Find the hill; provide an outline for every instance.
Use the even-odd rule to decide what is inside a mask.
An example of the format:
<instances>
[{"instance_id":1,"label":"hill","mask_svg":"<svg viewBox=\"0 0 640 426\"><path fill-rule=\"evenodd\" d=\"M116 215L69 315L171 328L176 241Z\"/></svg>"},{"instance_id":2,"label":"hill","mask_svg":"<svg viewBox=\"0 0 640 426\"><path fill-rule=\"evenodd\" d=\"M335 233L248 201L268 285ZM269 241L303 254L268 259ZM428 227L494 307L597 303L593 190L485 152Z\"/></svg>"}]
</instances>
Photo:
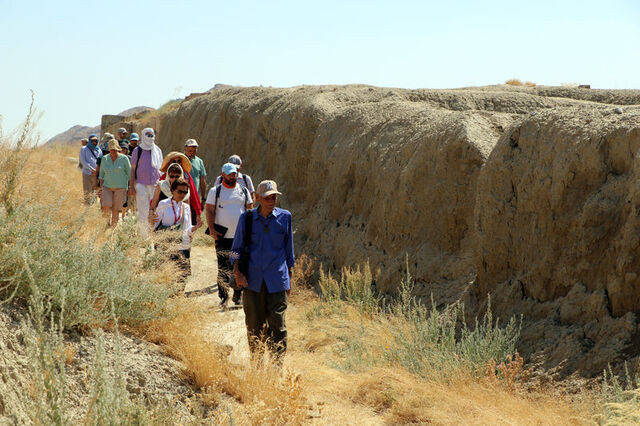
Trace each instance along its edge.
<instances>
[{"instance_id":1,"label":"hill","mask_svg":"<svg viewBox=\"0 0 640 426\"><path fill-rule=\"evenodd\" d=\"M180 150L187 137L199 140L201 156L209 169L216 171L231 153L239 154L253 180L274 179L283 187L282 205L296 212L296 245L334 270L368 261L381 271L374 284L382 295L395 295L407 266L417 282L416 295L428 301L432 294L438 305L464 300L472 313L482 311L490 294L500 317L524 314L525 325L520 347L531 360L543 353L564 375L577 371L587 375L599 374L607 365L640 354L637 342L637 322L640 257L637 252L638 198L634 184L640 165L635 156L640 144L640 90L596 90L572 88L495 86L446 90L412 90L353 85L349 86L308 86L288 88L223 88L186 101L150 122L128 120L134 128L152 125L158 132L158 141L165 151Z\"/></svg>"},{"instance_id":2,"label":"hill","mask_svg":"<svg viewBox=\"0 0 640 426\"><path fill-rule=\"evenodd\" d=\"M56 135L49 139L45 144L71 144L80 142L81 138L85 138L92 133L101 134L101 125L93 126L94 127L79 125L75 125L67 130ZM154 108L143 106L136 106L128 109L118 114L119 115L126 117L132 116L140 113L154 110Z\"/></svg>"}]
</instances>

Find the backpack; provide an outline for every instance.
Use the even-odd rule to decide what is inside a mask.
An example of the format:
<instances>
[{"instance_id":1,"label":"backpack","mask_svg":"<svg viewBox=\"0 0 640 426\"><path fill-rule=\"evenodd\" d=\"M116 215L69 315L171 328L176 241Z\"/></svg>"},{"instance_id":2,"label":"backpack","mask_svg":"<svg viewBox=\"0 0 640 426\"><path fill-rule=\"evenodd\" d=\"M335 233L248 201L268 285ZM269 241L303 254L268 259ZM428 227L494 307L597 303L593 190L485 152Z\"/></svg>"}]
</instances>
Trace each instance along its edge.
<instances>
[{"instance_id":1,"label":"backpack","mask_svg":"<svg viewBox=\"0 0 640 426\"><path fill-rule=\"evenodd\" d=\"M245 198L245 205L253 202L253 201L246 187L238 184L242 190L244 194ZM222 187L222 183L219 184L215 186L215 199L214 203L217 208L217 204L221 191Z\"/></svg>"}]
</instances>

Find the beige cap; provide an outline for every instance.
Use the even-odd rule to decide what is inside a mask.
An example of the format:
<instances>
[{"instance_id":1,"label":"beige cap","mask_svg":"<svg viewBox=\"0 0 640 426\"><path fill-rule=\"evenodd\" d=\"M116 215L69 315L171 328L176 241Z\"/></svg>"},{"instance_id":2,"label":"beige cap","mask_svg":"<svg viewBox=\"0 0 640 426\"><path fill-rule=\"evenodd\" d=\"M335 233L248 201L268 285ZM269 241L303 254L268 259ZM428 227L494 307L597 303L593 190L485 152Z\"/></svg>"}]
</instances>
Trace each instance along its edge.
<instances>
[{"instance_id":1,"label":"beige cap","mask_svg":"<svg viewBox=\"0 0 640 426\"><path fill-rule=\"evenodd\" d=\"M113 139L110 139L108 143L108 150L115 150L119 152L121 151L121 148L117 140Z\"/></svg>"},{"instance_id":2,"label":"beige cap","mask_svg":"<svg viewBox=\"0 0 640 426\"><path fill-rule=\"evenodd\" d=\"M266 197L275 194L281 195L281 192L278 192L277 185L275 181L270 180L266 180L264 181L263 181L258 185L257 192L261 197Z\"/></svg>"},{"instance_id":3,"label":"beige cap","mask_svg":"<svg viewBox=\"0 0 640 426\"><path fill-rule=\"evenodd\" d=\"M196 140L194 139L188 139L185 143L185 147L197 147L199 146Z\"/></svg>"}]
</instances>

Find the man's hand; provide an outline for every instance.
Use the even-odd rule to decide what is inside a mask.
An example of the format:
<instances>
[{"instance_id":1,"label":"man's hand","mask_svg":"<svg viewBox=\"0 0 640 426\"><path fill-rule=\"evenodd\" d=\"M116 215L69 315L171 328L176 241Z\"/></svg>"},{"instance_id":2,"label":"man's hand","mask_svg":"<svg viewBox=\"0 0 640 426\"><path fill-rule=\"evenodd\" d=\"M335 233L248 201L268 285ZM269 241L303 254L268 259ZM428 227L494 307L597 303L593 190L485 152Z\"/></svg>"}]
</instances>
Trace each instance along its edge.
<instances>
[{"instance_id":1,"label":"man's hand","mask_svg":"<svg viewBox=\"0 0 640 426\"><path fill-rule=\"evenodd\" d=\"M214 240L218 240L223 237L223 234L219 232L214 229L212 229L212 233L211 234L214 239Z\"/></svg>"},{"instance_id":2,"label":"man's hand","mask_svg":"<svg viewBox=\"0 0 640 426\"><path fill-rule=\"evenodd\" d=\"M196 226L193 227L193 229L194 231L200 228L203 224L203 222L200 215L197 215L196 218Z\"/></svg>"},{"instance_id":3,"label":"man's hand","mask_svg":"<svg viewBox=\"0 0 640 426\"><path fill-rule=\"evenodd\" d=\"M234 273L235 275L236 285L241 288L246 288L248 287L248 283L246 278L245 275L235 268Z\"/></svg>"},{"instance_id":4,"label":"man's hand","mask_svg":"<svg viewBox=\"0 0 640 426\"><path fill-rule=\"evenodd\" d=\"M159 214L154 210L150 210L149 213L149 222L152 227L159 218Z\"/></svg>"}]
</instances>

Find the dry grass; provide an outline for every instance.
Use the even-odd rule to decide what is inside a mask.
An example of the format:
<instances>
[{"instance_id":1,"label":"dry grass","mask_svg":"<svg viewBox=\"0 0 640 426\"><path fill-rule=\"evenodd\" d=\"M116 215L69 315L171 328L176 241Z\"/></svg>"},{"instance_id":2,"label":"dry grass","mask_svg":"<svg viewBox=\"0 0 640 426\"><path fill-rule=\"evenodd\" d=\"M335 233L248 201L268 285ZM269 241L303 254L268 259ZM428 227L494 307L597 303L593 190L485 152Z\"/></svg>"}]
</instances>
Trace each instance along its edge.
<instances>
[{"instance_id":1,"label":"dry grass","mask_svg":"<svg viewBox=\"0 0 640 426\"><path fill-rule=\"evenodd\" d=\"M536 83L530 81L522 82L521 80L517 79L510 79L505 82L506 85L516 86L520 86L535 87Z\"/></svg>"},{"instance_id":2,"label":"dry grass","mask_svg":"<svg viewBox=\"0 0 640 426\"><path fill-rule=\"evenodd\" d=\"M322 419L328 423L340 423L357 409L367 425L376 421L388 424L427 423L448 424L592 424L586 403L572 403L569 398L548 393L526 392L508 381L473 377L458 371L446 371L447 380L432 380L422 379L395 365L378 366L374 358L383 358L391 339L389 329L365 311L345 304L340 310L331 309L317 298L301 306L294 306L291 311L289 325L292 345L288 356L290 365L294 365L305 379L305 387L311 403L322 407ZM345 346L348 342L347 336L359 336L363 353L370 353L372 359L364 355L356 369L345 369ZM517 358L504 364L504 375L512 370L523 373Z\"/></svg>"},{"instance_id":3,"label":"dry grass","mask_svg":"<svg viewBox=\"0 0 640 426\"><path fill-rule=\"evenodd\" d=\"M146 333L147 339L165 345L170 354L185 365L184 372L202 392L203 401L218 407L224 395L228 395L242 405L242 409L231 413L221 410L221 415L255 424L278 424L301 423L306 415L306 404L300 376L289 371L275 368L265 352L266 359L243 366L231 363L227 358L231 351L230 347L214 342L205 328L212 323L225 321L208 311L204 305L183 299L176 299L176 313L169 319L161 319L151 323Z\"/></svg>"}]
</instances>

